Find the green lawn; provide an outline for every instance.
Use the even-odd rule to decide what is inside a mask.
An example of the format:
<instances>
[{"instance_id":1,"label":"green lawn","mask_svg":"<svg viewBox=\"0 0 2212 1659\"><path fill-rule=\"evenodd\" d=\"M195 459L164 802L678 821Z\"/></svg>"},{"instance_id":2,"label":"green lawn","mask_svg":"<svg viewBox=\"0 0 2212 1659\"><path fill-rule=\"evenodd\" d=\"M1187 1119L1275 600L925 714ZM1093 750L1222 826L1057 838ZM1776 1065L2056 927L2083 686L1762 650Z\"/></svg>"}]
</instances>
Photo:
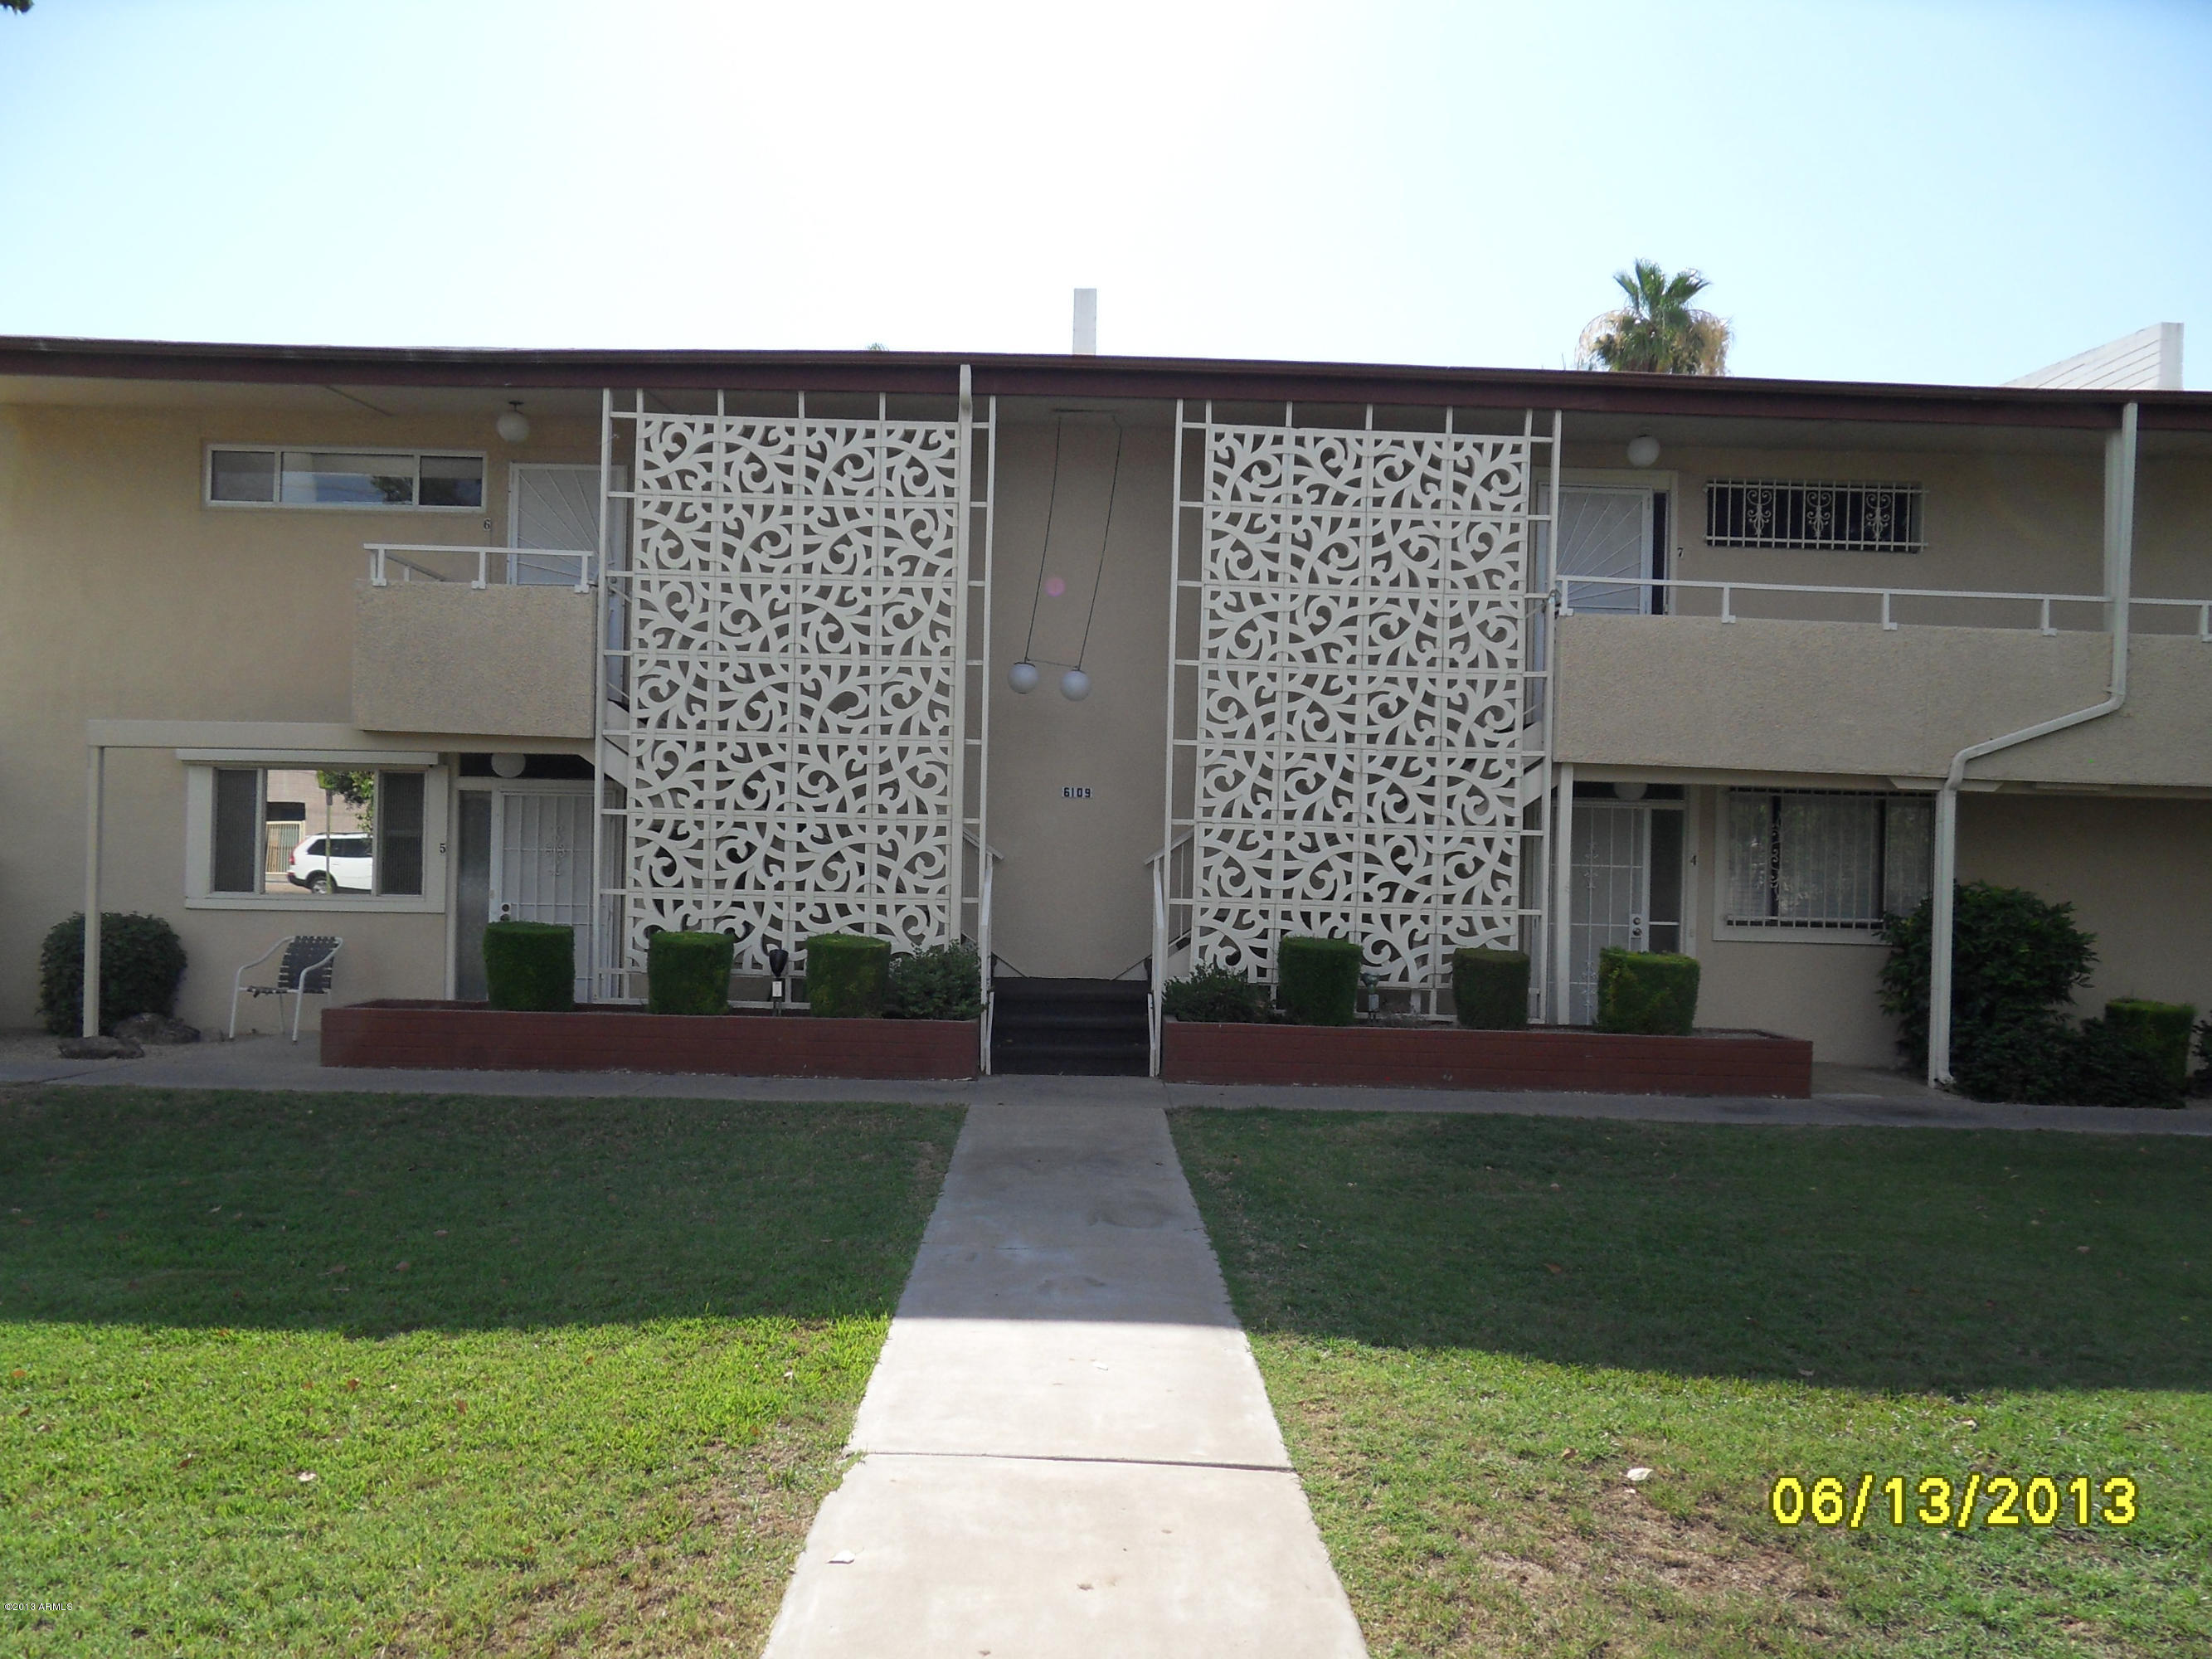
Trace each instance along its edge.
<instances>
[{"instance_id":1,"label":"green lawn","mask_svg":"<svg viewBox=\"0 0 2212 1659\"><path fill-rule=\"evenodd\" d=\"M2090 1135L1638 1125L1479 1116L1188 1111L1175 1115L1175 1136L1322 1529L1376 1654L2174 1656L2212 1650L2212 1141ZM2135 1523L2079 1525L2063 1489L2059 1525L1989 1528L1985 1498L1969 1530L1910 1524L1894 1528L1878 1485L1862 1527L1781 1527L1768 1509L1774 1479L1946 1476L1961 1497L1971 1475L2131 1476L2140 1488Z\"/></svg>"},{"instance_id":2,"label":"green lawn","mask_svg":"<svg viewBox=\"0 0 2212 1659\"><path fill-rule=\"evenodd\" d=\"M0 1092L0 1650L11 1653L690 1653L757 1649L818 1498L836 1480L840 1451L949 1158L959 1112L904 1108L60 1090Z\"/></svg>"}]
</instances>

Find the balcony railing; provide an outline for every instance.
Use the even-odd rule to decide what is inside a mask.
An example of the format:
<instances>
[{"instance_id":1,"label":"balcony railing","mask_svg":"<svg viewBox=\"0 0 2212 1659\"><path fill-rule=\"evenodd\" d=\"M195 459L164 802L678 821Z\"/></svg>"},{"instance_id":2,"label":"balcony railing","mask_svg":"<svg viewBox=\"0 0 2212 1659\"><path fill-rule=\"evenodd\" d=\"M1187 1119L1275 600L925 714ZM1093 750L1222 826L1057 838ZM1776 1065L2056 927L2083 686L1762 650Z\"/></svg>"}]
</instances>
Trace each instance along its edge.
<instances>
[{"instance_id":1,"label":"balcony railing","mask_svg":"<svg viewBox=\"0 0 2212 1659\"><path fill-rule=\"evenodd\" d=\"M1883 629L1893 630L1903 625L1897 613L1899 602L1974 603L1995 606L2002 617L2021 616L2021 608L2032 607L2036 626L2043 635L2057 635L2060 616L2081 614L2056 609L2061 607L2104 607L2108 602L2103 595L2051 592L1856 586L1752 581L1575 574L1558 579L1552 592L1554 614L1563 617L1577 614L1572 603L1578 589L1639 590L1657 593L1717 592L1722 623L1736 622L1735 595L1747 592L1837 596L1864 601ZM2133 597L2130 601L2131 623L2137 610L2153 611L2154 620L2170 617L2185 629L2192 612L2198 641L2212 644L2212 599ZM2026 620L1978 620L1973 626L2027 627ZM1599 604L1586 607L1595 611L1620 614L1614 608ZM2085 620L2081 626L2094 630L2101 622ZM2179 629L2168 628L2146 631L2179 632ZM1838 620L1833 617L1808 617L1802 620Z\"/></svg>"},{"instance_id":2,"label":"balcony railing","mask_svg":"<svg viewBox=\"0 0 2212 1659\"><path fill-rule=\"evenodd\" d=\"M569 586L578 592L589 592L594 585L596 555L587 551L441 544L366 544L370 557L370 584L379 587L416 581L463 582L477 590L494 585Z\"/></svg>"}]
</instances>

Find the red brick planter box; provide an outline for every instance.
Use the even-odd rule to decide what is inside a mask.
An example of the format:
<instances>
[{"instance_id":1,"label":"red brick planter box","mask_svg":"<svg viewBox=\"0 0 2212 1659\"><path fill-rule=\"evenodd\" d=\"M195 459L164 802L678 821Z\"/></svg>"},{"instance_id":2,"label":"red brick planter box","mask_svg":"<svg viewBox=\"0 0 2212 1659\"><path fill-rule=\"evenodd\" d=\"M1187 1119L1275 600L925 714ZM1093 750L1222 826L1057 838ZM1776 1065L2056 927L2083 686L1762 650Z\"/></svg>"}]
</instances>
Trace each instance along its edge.
<instances>
[{"instance_id":1,"label":"red brick planter box","mask_svg":"<svg viewBox=\"0 0 2212 1659\"><path fill-rule=\"evenodd\" d=\"M977 1073L980 1036L977 1022L827 1018L802 1015L669 1016L616 1007L587 1008L568 1013L496 1012L482 1004L388 999L328 1009L322 1018L321 1058L326 1066L641 1072L867 1079L967 1079Z\"/></svg>"},{"instance_id":2,"label":"red brick planter box","mask_svg":"<svg viewBox=\"0 0 2212 1659\"><path fill-rule=\"evenodd\" d=\"M1382 1086L1710 1096L1810 1097L1812 1044L1753 1030L1660 1036L1605 1034L1585 1030L1469 1030L1455 1028L1328 1027L1167 1022L1162 1032L1162 1078L1171 1082Z\"/></svg>"}]
</instances>

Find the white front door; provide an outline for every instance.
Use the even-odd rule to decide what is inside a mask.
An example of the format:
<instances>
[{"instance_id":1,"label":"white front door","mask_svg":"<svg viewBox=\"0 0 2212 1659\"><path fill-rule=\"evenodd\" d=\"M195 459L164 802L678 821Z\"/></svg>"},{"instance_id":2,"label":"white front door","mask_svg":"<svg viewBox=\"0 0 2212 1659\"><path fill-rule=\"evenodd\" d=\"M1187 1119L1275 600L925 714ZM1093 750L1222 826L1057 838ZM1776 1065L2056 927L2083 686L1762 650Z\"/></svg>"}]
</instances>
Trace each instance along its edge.
<instances>
[{"instance_id":1,"label":"white front door","mask_svg":"<svg viewBox=\"0 0 2212 1659\"><path fill-rule=\"evenodd\" d=\"M588 928L590 915L592 795L587 791L501 791L493 793L489 912L491 921L523 921L569 925L575 930L576 995L580 1001L589 998Z\"/></svg>"},{"instance_id":2,"label":"white front door","mask_svg":"<svg viewBox=\"0 0 2212 1659\"><path fill-rule=\"evenodd\" d=\"M1570 1024L1589 1025L1595 1022L1597 961L1601 950L1613 946L1639 951L1650 949L1648 914L1650 867L1650 810L1642 806L1576 801L1571 823Z\"/></svg>"},{"instance_id":3,"label":"white front door","mask_svg":"<svg viewBox=\"0 0 2212 1659\"><path fill-rule=\"evenodd\" d=\"M1566 601L1572 611L1641 614L1651 611L1651 590L1640 583L1653 574L1654 491L1646 488L1563 485L1559 492L1559 575L1630 579L1626 583L1567 583Z\"/></svg>"}]
</instances>

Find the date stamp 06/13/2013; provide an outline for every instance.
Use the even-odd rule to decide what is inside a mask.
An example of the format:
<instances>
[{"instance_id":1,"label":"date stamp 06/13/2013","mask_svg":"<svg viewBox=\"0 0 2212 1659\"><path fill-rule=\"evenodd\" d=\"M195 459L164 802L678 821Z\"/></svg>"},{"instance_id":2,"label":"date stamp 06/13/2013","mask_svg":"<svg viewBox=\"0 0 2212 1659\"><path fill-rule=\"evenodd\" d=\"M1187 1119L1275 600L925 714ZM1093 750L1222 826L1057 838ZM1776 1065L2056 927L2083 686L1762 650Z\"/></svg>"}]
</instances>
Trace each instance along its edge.
<instances>
[{"instance_id":1,"label":"date stamp 06/13/2013","mask_svg":"<svg viewBox=\"0 0 2212 1659\"><path fill-rule=\"evenodd\" d=\"M1984 1475L1977 1471L1955 1482L1948 1477L1859 1474L1854 1478L1778 1476L1768 1491L1768 1508L1775 1522L1788 1528L1806 1525L1858 1528L1869 1524L1950 1528L2104 1525L2124 1528L2137 1520L2138 1484L2130 1477Z\"/></svg>"}]
</instances>

